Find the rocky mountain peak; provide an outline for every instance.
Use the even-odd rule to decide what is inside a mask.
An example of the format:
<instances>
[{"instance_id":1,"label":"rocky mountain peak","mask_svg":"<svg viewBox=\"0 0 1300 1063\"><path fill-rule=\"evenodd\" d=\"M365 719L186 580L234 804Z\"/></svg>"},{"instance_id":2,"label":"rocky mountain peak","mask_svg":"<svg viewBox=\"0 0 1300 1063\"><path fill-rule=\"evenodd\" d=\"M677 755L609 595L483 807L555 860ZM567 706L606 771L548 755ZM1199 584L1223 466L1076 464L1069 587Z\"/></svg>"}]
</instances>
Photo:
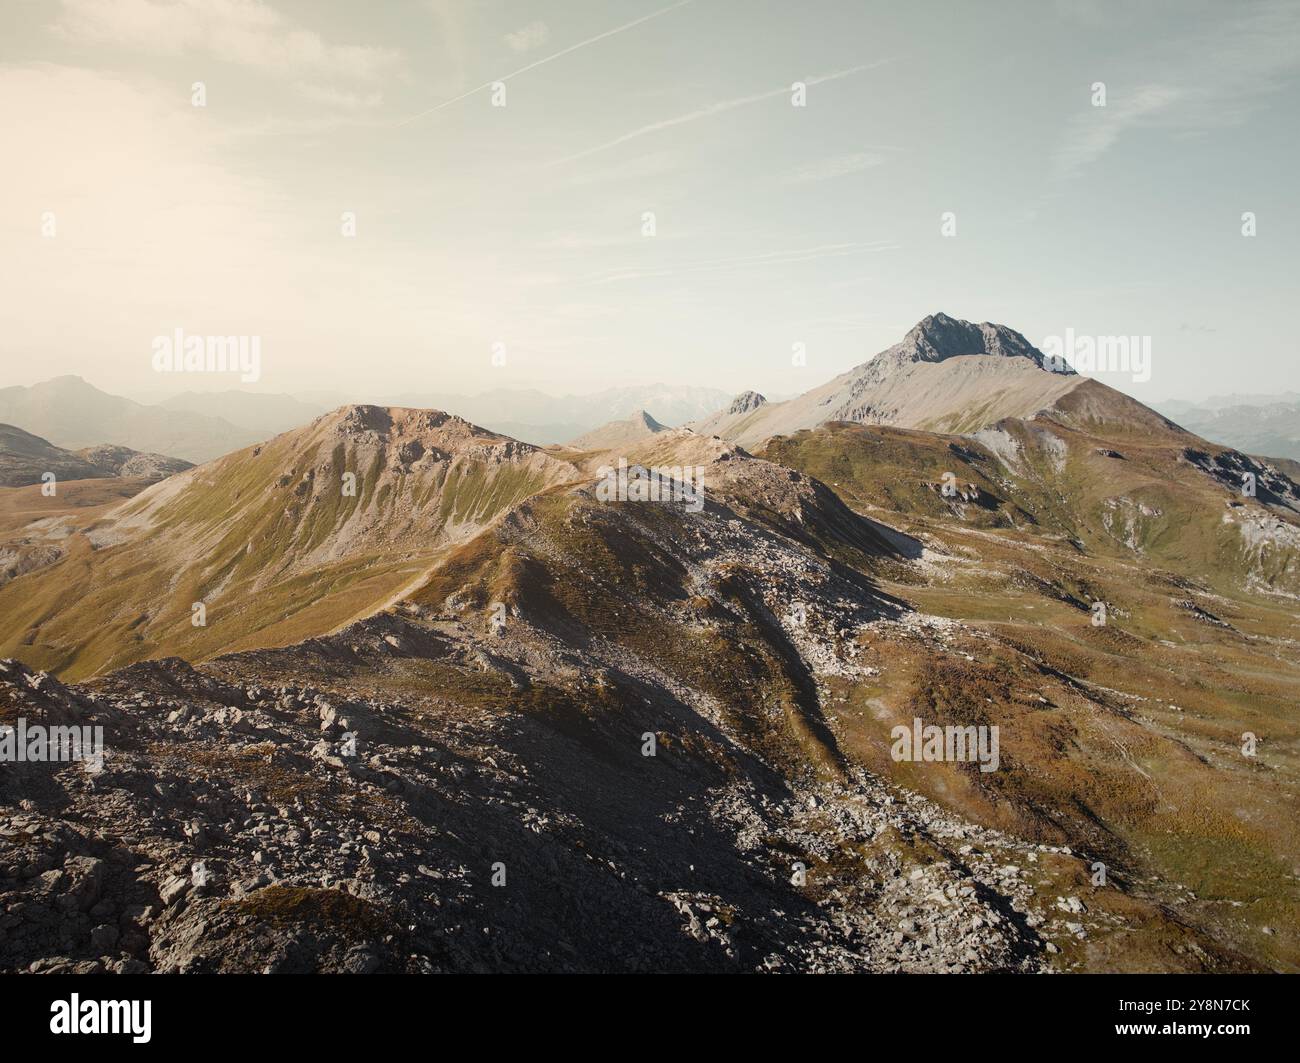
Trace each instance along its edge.
<instances>
[{"instance_id":1,"label":"rocky mountain peak","mask_svg":"<svg viewBox=\"0 0 1300 1063\"><path fill-rule=\"evenodd\" d=\"M978 324L954 318L939 312L925 317L908 332L902 341L885 353L895 355L891 360L901 363L925 361L936 362L963 355L986 355L1029 358L1042 368L1044 356L1021 334L1005 326L986 322Z\"/></svg>"},{"instance_id":2,"label":"rocky mountain peak","mask_svg":"<svg viewBox=\"0 0 1300 1063\"><path fill-rule=\"evenodd\" d=\"M933 313L914 324L902 340L867 364L905 365L922 361L943 361L964 355L991 355L999 357L1022 357L1044 369L1044 354L1014 329L987 321L977 325L971 321L962 321L945 313Z\"/></svg>"},{"instance_id":3,"label":"rocky mountain peak","mask_svg":"<svg viewBox=\"0 0 1300 1063\"><path fill-rule=\"evenodd\" d=\"M633 413L630 419L634 423L644 425L649 431L657 433L666 430L666 426L657 421L649 412L643 409L639 409Z\"/></svg>"},{"instance_id":4,"label":"rocky mountain peak","mask_svg":"<svg viewBox=\"0 0 1300 1063\"><path fill-rule=\"evenodd\" d=\"M569 445L579 449L605 449L623 445L671 430L668 426L661 423L642 407L636 410L628 418L613 421L571 440Z\"/></svg>"},{"instance_id":5,"label":"rocky mountain peak","mask_svg":"<svg viewBox=\"0 0 1300 1063\"><path fill-rule=\"evenodd\" d=\"M122 477L137 477L158 480L193 467L193 463L161 454L137 451L131 448L109 444L100 444L77 451L80 457L110 475Z\"/></svg>"},{"instance_id":6,"label":"rocky mountain peak","mask_svg":"<svg viewBox=\"0 0 1300 1063\"><path fill-rule=\"evenodd\" d=\"M357 404L341 407L322 416L316 423L342 439L378 445L391 444L402 447L417 445L424 450L460 452L469 447L508 442L516 445L522 453L537 449L479 427L458 416L439 410Z\"/></svg>"},{"instance_id":7,"label":"rocky mountain peak","mask_svg":"<svg viewBox=\"0 0 1300 1063\"><path fill-rule=\"evenodd\" d=\"M748 390L737 395L728 408L726 413L731 414L744 413L757 408L767 402L766 398L761 394L752 390Z\"/></svg>"}]
</instances>

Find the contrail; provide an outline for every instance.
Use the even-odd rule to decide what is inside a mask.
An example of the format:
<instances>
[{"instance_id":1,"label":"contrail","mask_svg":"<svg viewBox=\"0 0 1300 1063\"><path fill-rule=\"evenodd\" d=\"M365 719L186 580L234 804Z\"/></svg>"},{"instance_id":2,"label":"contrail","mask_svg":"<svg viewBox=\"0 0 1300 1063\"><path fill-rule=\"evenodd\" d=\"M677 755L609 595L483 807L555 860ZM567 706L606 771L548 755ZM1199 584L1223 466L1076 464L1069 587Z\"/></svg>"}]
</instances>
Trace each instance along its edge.
<instances>
[{"instance_id":1,"label":"contrail","mask_svg":"<svg viewBox=\"0 0 1300 1063\"><path fill-rule=\"evenodd\" d=\"M461 101L499 82L503 82L543 65L579 49L628 30L693 2L693 0L677 0L679 1L622 25L576 43L553 54L537 60L501 77L495 78L431 108L394 123L394 127L400 127Z\"/></svg>"},{"instance_id":2,"label":"contrail","mask_svg":"<svg viewBox=\"0 0 1300 1063\"><path fill-rule=\"evenodd\" d=\"M790 93L789 87L783 87L773 90L717 102L685 114L646 125L599 145L554 161L551 165L557 165L586 157L647 134L727 111L742 106ZM884 59L808 79L805 83L810 86L838 79L888 63L893 59Z\"/></svg>"}]
</instances>

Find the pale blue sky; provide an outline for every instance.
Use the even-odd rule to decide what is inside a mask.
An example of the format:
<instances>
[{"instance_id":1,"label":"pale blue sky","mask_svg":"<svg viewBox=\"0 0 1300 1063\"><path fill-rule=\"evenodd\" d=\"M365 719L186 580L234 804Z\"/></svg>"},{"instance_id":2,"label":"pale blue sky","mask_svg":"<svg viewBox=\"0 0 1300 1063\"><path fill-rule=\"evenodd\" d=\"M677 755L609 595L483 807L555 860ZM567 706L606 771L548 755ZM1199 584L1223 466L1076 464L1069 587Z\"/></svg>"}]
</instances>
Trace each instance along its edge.
<instances>
[{"instance_id":1,"label":"pale blue sky","mask_svg":"<svg viewBox=\"0 0 1300 1063\"><path fill-rule=\"evenodd\" d=\"M222 0L10 0L0 12L0 136L9 162L0 173L0 385L77 372L110 391L159 391L149 363L151 337L174 330L262 337L264 391L327 389L353 394L535 386L557 393L655 381L794 394L866 359L931 311L1009 324L1036 342L1063 333L1152 337L1151 382L1102 377L1148 401L1232 391L1267 393L1296 387L1297 204L1300 3L794 3L766 0L318 3ZM506 78L506 107L492 107L490 82ZM357 237L340 236L341 212L356 212ZM791 107L792 82L807 82L807 106ZM1258 236L1242 237L1242 212L1256 212ZM192 82L205 82L207 107L191 106ZM956 236L940 235L943 212L956 213ZM807 366L791 367L792 344L805 344ZM1107 107L1091 105L1096 81L1106 83ZM492 343L505 343L506 365L491 365ZM645 211L655 213L655 236L641 235ZM49 210L57 235L41 234Z\"/></svg>"}]
</instances>

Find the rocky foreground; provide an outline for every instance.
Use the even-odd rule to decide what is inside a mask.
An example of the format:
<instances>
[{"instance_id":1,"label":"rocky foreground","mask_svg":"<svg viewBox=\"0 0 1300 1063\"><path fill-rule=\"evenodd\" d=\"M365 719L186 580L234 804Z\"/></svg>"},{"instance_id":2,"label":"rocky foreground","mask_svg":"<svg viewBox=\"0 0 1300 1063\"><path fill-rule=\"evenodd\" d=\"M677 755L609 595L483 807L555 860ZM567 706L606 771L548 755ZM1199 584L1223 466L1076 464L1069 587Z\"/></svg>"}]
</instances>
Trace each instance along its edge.
<instances>
[{"instance_id":1,"label":"rocky foreground","mask_svg":"<svg viewBox=\"0 0 1300 1063\"><path fill-rule=\"evenodd\" d=\"M1090 933L1086 903L1035 887L1046 861L1077 861L1066 849L1026 843L961 821L858 770L843 782L790 787L767 771L737 761L727 772L666 737L653 757L643 756L638 724L598 746L580 729L497 711L460 719L437 713L428 699L345 698L317 686L238 686L174 660L136 665L91 686L71 687L9 659L0 666L6 718L102 725L108 737L103 766L6 763L0 771L0 963L6 971L61 972L648 970L942 971L1045 970L1060 937ZM399 621L381 617L311 651L333 658L405 641ZM803 874L813 864L828 865L811 888Z\"/></svg>"}]
</instances>

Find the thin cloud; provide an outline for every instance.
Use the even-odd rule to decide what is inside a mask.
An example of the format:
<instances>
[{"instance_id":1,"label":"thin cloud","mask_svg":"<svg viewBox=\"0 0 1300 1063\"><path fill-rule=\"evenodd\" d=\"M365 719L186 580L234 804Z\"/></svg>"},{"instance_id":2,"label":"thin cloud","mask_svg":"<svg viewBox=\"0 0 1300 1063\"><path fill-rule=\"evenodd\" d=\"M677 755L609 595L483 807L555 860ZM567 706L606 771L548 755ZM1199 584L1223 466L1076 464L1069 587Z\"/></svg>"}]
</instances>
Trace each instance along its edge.
<instances>
[{"instance_id":1,"label":"thin cloud","mask_svg":"<svg viewBox=\"0 0 1300 1063\"><path fill-rule=\"evenodd\" d=\"M792 90L788 85L777 89L717 102L675 117L648 124L601 144L555 161L552 165L557 165L578 160L628 142L643 136L706 118L779 96L788 96ZM894 60L885 59L861 65L808 79L804 83L811 86L839 79L883 65Z\"/></svg>"},{"instance_id":2,"label":"thin cloud","mask_svg":"<svg viewBox=\"0 0 1300 1063\"><path fill-rule=\"evenodd\" d=\"M1055 154L1055 165L1059 177L1070 177L1101 157L1118 141L1123 133L1167 111L1181 99L1182 93L1174 87L1165 85L1146 85L1104 107L1093 108L1090 112L1075 119L1067 136Z\"/></svg>"},{"instance_id":3,"label":"thin cloud","mask_svg":"<svg viewBox=\"0 0 1300 1063\"><path fill-rule=\"evenodd\" d=\"M295 91L301 96L314 102L325 105L337 110L352 112L358 112L376 108L382 104L383 97L381 92L357 93L335 88L327 85L300 82L294 85Z\"/></svg>"},{"instance_id":4,"label":"thin cloud","mask_svg":"<svg viewBox=\"0 0 1300 1063\"><path fill-rule=\"evenodd\" d=\"M530 51L547 43L550 36L549 29L546 23L539 20L511 33L505 35L504 40L508 47L518 53L524 53Z\"/></svg>"},{"instance_id":5,"label":"thin cloud","mask_svg":"<svg viewBox=\"0 0 1300 1063\"><path fill-rule=\"evenodd\" d=\"M394 127L401 127L448 107L490 87L497 82L504 83L524 73L537 68L580 49L631 29L691 3L694 0L677 0L679 1L619 26L586 39L550 55L537 60L505 75L493 79L423 111L393 123Z\"/></svg>"},{"instance_id":6,"label":"thin cloud","mask_svg":"<svg viewBox=\"0 0 1300 1063\"><path fill-rule=\"evenodd\" d=\"M870 169L883 164L886 160L885 153L877 151L855 153L819 160L807 164L793 171L784 178L784 183L793 184L814 183L838 178Z\"/></svg>"},{"instance_id":7,"label":"thin cloud","mask_svg":"<svg viewBox=\"0 0 1300 1063\"><path fill-rule=\"evenodd\" d=\"M1151 80L1128 92L1112 84L1107 107L1089 107L1067 124L1066 134L1054 153L1053 161L1058 178L1070 178L1111 150L1127 132L1144 127L1167 129L1182 137L1201 136L1211 130L1242 123L1260 106L1261 98L1282 89L1300 66L1300 7L1289 0L1270 0L1231 9L1223 20L1179 38L1155 55L1143 56L1144 69L1152 72Z\"/></svg>"}]
</instances>

